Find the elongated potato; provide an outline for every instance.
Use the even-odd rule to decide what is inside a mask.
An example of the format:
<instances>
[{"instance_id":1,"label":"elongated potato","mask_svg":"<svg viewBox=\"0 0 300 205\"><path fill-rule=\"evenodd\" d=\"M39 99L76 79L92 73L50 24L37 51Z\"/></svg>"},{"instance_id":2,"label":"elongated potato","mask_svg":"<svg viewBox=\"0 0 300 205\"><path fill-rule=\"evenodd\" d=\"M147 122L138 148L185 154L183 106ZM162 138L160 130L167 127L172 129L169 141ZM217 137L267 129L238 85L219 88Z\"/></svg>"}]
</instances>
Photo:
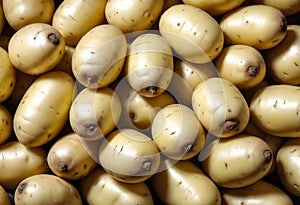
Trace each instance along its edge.
<instances>
[{"instance_id":1,"label":"elongated potato","mask_svg":"<svg viewBox=\"0 0 300 205\"><path fill-rule=\"evenodd\" d=\"M205 0L183 0L184 3L190 5L192 5L199 8L204 10L213 16L217 16L225 13L231 10L240 6L245 0L233 0L229 1L225 0L213 0L209 1Z\"/></svg>"},{"instance_id":2,"label":"elongated potato","mask_svg":"<svg viewBox=\"0 0 300 205\"><path fill-rule=\"evenodd\" d=\"M59 62L62 58L64 54L65 45L65 41L59 31L50 25L45 23L32 23L28 25L23 27L13 34L9 42L8 49L8 53L12 63L16 69L28 74L35 75L39 75L48 71L54 68Z\"/></svg>"},{"instance_id":3,"label":"elongated potato","mask_svg":"<svg viewBox=\"0 0 300 205\"><path fill-rule=\"evenodd\" d=\"M279 44L284 38L287 32L287 20L283 13L280 10L270 6L264 5L248 5L250 6L239 7L230 11L224 15L220 21L220 26L224 34L225 44L229 45L236 44L242 44L252 46L259 50L263 50L272 48Z\"/></svg>"},{"instance_id":4,"label":"elongated potato","mask_svg":"<svg viewBox=\"0 0 300 205\"><path fill-rule=\"evenodd\" d=\"M82 205L83 203L79 192L76 187L67 181L57 176L49 174L38 174L26 178L20 182L16 189L14 197L14 203L17 205L31 205L35 204L44 205Z\"/></svg>"},{"instance_id":5,"label":"elongated potato","mask_svg":"<svg viewBox=\"0 0 300 205\"><path fill-rule=\"evenodd\" d=\"M283 190L276 186L270 183L266 182L262 180L259 180L259 181L246 187L232 189L228 188L224 189L221 190L222 202L223 205L232 205L236 204L251 205L256 205L260 204L267 205L293 205L293 203L290 197Z\"/></svg>"},{"instance_id":6,"label":"elongated potato","mask_svg":"<svg viewBox=\"0 0 300 205\"><path fill-rule=\"evenodd\" d=\"M169 158L180 160L184 160L189 159L197 155L203 147L206 135L205 131L196 115L195 114L192 109L180 104L172 104L164 107L156 114L153 120L151 127L151 135L154 142L161 152Z\"/></svg>"},{"instance_id":7,"label":"elongated potato","mask_svg":"<svg viewBox=\"0 0 300 205\"><path fill-rule=\"evenodd\" d=\"M0 145L7 141L10 136L11 136L13 128L12 124L13 118L13 117L10 111L4 105L0 104L0 123L1 121L0 128Z\"/></svg>"},{"instance_id":8,"label":"elongated potato","mask_svg":"<svg viewBox=\"0 0 300 205\"><path fill-rule=\"evenodd\" d=\"M0 204L3 205L11 205L11 203L9 199L8 195L6 191L3 187L3 186L0 185Z\"/></svg>"},{"instance_id":9,"label":"elongated potato","mask_svg":"<svg viewBox=\"0 0 300 205\"><path fill-rule=\"evenodd\" d=\"M166 10L161 16L159 23L159 30L161 34L169 43L179 57L194 63L205 63L209 62L215 58L221 51L223 46L224 41L224 37L221 28L216 20L205 11L196 7L190 5L181 4L175 5Z\"/></svg>"},{"instance_id":10,"label":"elongated potato","mask_svg":"<svg viewBox=\"0 0 300 205\"><path fill-rule=\"evenodd\" d=\"M267 50L265 57L268 70L273 79L279 83L289 84L294 85L300 85L300 70L299 72L300 64L300 25L288 25L287 32L286 36L279 45L274 48Z\"/></svg>"},{"instance_id":11,"label":"elongated potato","mask_svg":"<svg viewBox=\"0 0 300 205\"><path fill-rule=\"evenodd\" d=\"M300 151L300 138L296 138L292 139L288 139L279 149L277 153L276 160L278 176L279 176L281 182L287 191L292 194L298 197L300 197L300 165L299 161Z\"/></svg>"},{"instance_id":12,"label":"elongated potato","mask_svg":"<svg viewBox=\"0 0 300 205\"><path fill-rule=\"evenodd\" d=\"M112 25L106 24L101 25L97 26L87 32L80 40L77 45L73 54L72 61L72 70L77 80L82 84L87 87L92 88L99 88L104 87L115 81L122 69L127 51L127 41L122 31L117 27Z\"/></svg>"},{"instance_id":13,"label":"elongated potato","mask_svg":"<svg viewBox=\"0 0 300 205\"><path fill-rule=\"evenodd\" d=\"M124 205L133 204L154 205L154 203L151 192L145 182L135 183L129 183L121 182L115 179L109 174L105 172L102 168L97 168L90 174L84 178L80 182L80 188L83 198L88 204L107 205L107 204L112 205Z\"/></svg>"},{"instance_id":14,"label":"elongated potato","mask_svg":"<svg viewBox=\"0 0 300 205\"><path fill-rule=\"evenodd\" d=\"M164 204L181 205L185 204L194 205L221 205L221 198L220 193L217 187L207 175L199 168L191 162L187 160L181 160L175 163L171 160L167 159L162 162L161 167L164 167L161 172L159 172L150 178L150 182L156 194L161 200Z\"/></svg>"},{"instance_id":15,"label":"elongated potato","mask_svg":"<svg viewBox=\"0 0 300 205\"><path fill-rule=\"evenodd\" d=\"M75 87L73 78L66 73L61 71L51 71L42 75L35 80L27 90L18 106L14 115L13 124L13 128L17 138L20 142L27 146L40 146L47 143L57 136L58 133L62 130L68 119L69 112L73 98Z\"/></svg>"},{"instance_id":16,"label":"elongated potato","mask_svg":"<svg viewBox=\"0 0 300 205\"><path fill-rule=\"evenodd\" d=\"M100 146L99 151L99 159L100 163L104 170L113 176L114 178L123 182L132 183L137 183L142 182L148 179L155 174L159 167L160 161L160 154L158 149L152 140L146 135L136 130L132 129L118 129L109 134Z\"/></svg>"},{"instance_id":17,"label":"elongated potato","mask_svg":"<svg viewBox=\"0 0 300 205\"><path fill-rule=\"evenodd\" d=\"M69 114L69 119L72 129L76 133L81 137L87 140L95 140L100 139L104 137L112 131L115 127L120 117L122 108L120 99L118 95L109 87L106 87L95 90L85 88L76 96L71 106Z\"/></svg>"},{"instance_id":18,"label":"elongated potato","mask_svg":"<svg viewBox=\"0 0 300 205\"><path fill-rule=\"evenodd\" d=\"M262 4L274 7L280 10L287 16L293 15L294 14L300 11L300 1L298 0L291 0L285 1L285 3L280 2L282 1L274 0L250 0L253 2L257 4Z\"/></svg>"},{"instance_id":19,"label":"elongated potato","mask_svg":"<svg viewBox=\"0 0 300 205\"><path fill-rule=\"evenodd\" d=\"M76 46L78 42L82 37L86 33L92 28L101 24L105 22L105 9L107 0L86 0L82 1L72 0L65 0L60 3L58 7L55 11L53 15L52 26L58 30L61 33L65 40L67 45L72 46Z\"/></svg>"},{"instance_id":20,"label":"elongated potato","mask_svg":"<svg viewBox=\"0 0 300 205\"><path fill-rule=\"evenodd\" d=\"M51 23L53 14L55 9L55 5L54 0L33 0L29 1L15 0L2 0L3 5L3 9L5 17L10 26L15 30L18 30L23 27L32 23L44 23L49 24Z\"/></svg>"},{"instance_id":21,"label":"elongated potato","mask_svg":"<svg viewBox=\"0 0 300 205\"><path fill-rule=\"evenodd\" d=\"M49 168L51 169L53 173L62 178L69 180L77 180L82 178L90 174L97 164L89 154L87 153L79 140L79 136L75 133L70 133L63 136L52 145L47 155L47 160Z\"/></svg>"},{"instance_id":22,"label":"elongated potato","mask_svg":"<svg viewBox=\"0 0 300 205\"><path fill-rule=\"evenodd\" d=\"M0 48L0 60L1 58L0 67L0 103L3 102L9 98L13 91L16 83L16 71L9 57L9 56L8 52L1 47Z\"/></svg>"},{"instance_id":23,"label":"elongated potato","mask_svg":"<svg viewBox=\"0 0 300 205\"><path fill-rule=\"evenodd\" d=\"M251 117L258 128L269 134L276 136L283 137L300 137L300 114L299 110L300 96L300 90L298 86L292 85L281 84L279 85L270 85L262 88L257 91L253 97L250 103L250 109Z\"/></svg>"},{"instance_id":24,"label":"elongated potato","mask_svg":"<svg viewBox=\"0 0 300 205\"><path fill-rule=\"evenodd\" d=\"M221 138L218 143L210 154L205 160L201 162L202 167L206 174L218 185L222 187L229 188L238 188L247 186L252 184L263 178L269 171L271 167L272 163L274 159L272 149L265 141L260 138L253 135L243 134L239 134L235 136L230 138Z\"/></svg>"},{"instance_id":25,"label":"elongated potato","mask_svg":"<svg viewBox=\"0 0 300 205\"><path fill-rule=\"evenodd\" d=\"M192 105L193 109L200 121L203 126L207 130L211 133L222 138L231 137L243 131L247 125L250 117L250 113L248 105L246 101L241 93L237 87L232 83L226 79L214 77L206 80L199 84L195 89L193 93L192 100Z\"/></svg>"},{"instance_id":26,"label":"elongated potato","mask_svg":"<svg viewBox=\"0 0 300 205\"><path fill-rule=\"evenodd\" d=\"M246 45L233 45L223 48L223 49L214 62L220 76L221 77L230 81L235 85L241 90L249 89L254 87L264 80L266 72L266 64L264 59L262 55L258 50L253 47Z\"/></svg>"},{"instance_id":27,"label":"elongated potato","mask_svg":"<svg viewBox=\"0 0 300 205\"><path fill-rule=\"evenodd\" d=\"M0 169L1 173L0 178L0 184L6 189L15 189L21 181L27 177L37 174L46 173L48 172L48 168L46 162L46 152L44 148L40 147L28 147L17 141L10 141L5 143L0 146L0 157L1 155L0 164Z\"/></svg>"},{"instance_id":28,"label":"elongated potato","mask_svg":"<svg viewBox=\"0 0 300 205\"><path fill-rule=\"evenodd\" d=\"M135 38L133 42L129 45L128 52L124 68L124 72L131 87L139 94L146 97L153 97L157 96L166 90L172 78L173 71L174 67L172 51L170 46L164 38L158 34L154 33L145 33Z\"/></svg>"},{"instance_id":29,"label":"elongated potato","mask_svg":"<svg viewBox=\"0 0 300 205\"><path fill-rule=\"evenodd\" d=\"M149 0L145 1L135 0L129 0L125 1L121 0L108 0L105 10L105 15L108 23L116 26L121 29L124 33L128 33L137 31L146 30L150 29L159 17L163 8L164 0Z\"/></svg>"}]
</instances>

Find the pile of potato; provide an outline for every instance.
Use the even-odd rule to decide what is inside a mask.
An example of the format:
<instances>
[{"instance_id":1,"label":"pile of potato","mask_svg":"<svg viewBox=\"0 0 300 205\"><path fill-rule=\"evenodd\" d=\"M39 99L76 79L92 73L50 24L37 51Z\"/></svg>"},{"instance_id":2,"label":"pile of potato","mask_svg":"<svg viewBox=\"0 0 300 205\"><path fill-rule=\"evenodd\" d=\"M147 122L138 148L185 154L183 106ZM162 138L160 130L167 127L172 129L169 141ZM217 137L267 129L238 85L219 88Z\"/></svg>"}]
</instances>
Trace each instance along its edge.
<instances>
[{"instance_id":1,"label":"pile of potato","mask_svg":"<svg viewBox=\"0 0 300 205\"><path fill-rule=\"evenodd\" d=\"M114 0L49 0L37 1L0 0L0 205L66 205L135 204L152 205L156 204L185 205L300 205L300 0L291 0L282 2L274 0Z\"/></svg>"}]
</instances>

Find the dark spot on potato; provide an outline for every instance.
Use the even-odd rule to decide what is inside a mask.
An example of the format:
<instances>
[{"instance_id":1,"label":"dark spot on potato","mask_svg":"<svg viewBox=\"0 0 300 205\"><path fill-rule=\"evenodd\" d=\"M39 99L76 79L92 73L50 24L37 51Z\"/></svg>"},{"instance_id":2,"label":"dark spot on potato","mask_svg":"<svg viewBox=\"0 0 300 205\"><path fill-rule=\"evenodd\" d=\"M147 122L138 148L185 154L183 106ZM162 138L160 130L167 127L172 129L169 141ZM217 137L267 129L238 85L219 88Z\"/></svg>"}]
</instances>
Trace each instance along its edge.
<instances>
[{"instance_id":1,"label":"dark spot on potato","mask_svg":"<svg viewBox=\"0 0 300 205\"><path fill-rule=\"evenodd\" d=\"M137 119L137 117L135 113L134 112L130 112L129 115L130 119L135 120Z\"/></svg>"},{"instance_id":2,"label":"dark spot on potato","mask_svg":"<svg viewBox=\"0 0 300 205\"><path fill-rule=\"evenodd\" d=\"M284 15L281 19L280 24L280 31L283 33L287 31L287 25L288 25L287 20Z\"/></svg>"},{"instance_id":3,"label":"dark spot on potato","mask_svg":"<svg viewBox=\"0 0 300 205\"><path fill-rule=\"evenodd\" d=\"M184 153L188 153L191 149L192 151L193 144L186 144L183 148Z\"/></svg>"},{"instance_id":4,"label":"dark spot on potato","mask_svg":"<svg viewBox=\"0 0 300 205\"><path fill-rule=\"evenodd\" d=\"M156 95L159 88L155 86L149 86L145 88L146 92L151 95Z\"/></svg>"},{"instance_id":5,"label":"dark spot on potato","mask_svg":"<svg viewBox=\"0 0 300 205\"><path fill-rule=\"evenodd\" d=\"M294 62L294 65L297 67L300 65L296 62Z\"/></svg>"},{"instance_id":6,"label":"dark spot on potato","mask_svg":"<svg viewBox=\"0 0 300 205\"><path fill-rule=\"evenodd\" d=\"M228 168L228 164L226 162L225 164L225 168L227 169Z\"/></svg>"},{"instance_id":7,"label":"dark spot on potato","mask_svg":"<svg viewBox=\"0 0 300 205\"><path fill-rule=\"evenodd\" d=\"M48 33L48 39L52 44L56 46L59 45L60 41L60 38L58 34L54 33L50 33L49 35Z\"/></svg>"},{"instance_id":8,"label":"dark spot on potato","mask_svg":"<svg viewBox=\"0 0 300 205\"><path fill-rule=\"evenodd\" d=\"M84 164L83 167L83 169L87 169L87 164Z\"/></svg>"},{"instance_id":9,"label":"dark spot on potato","mask_svg":"<svg viewBox=\"0 0 300 205\"><path fill-rule=\"evenodd\" d=\"M17 190L18 194L22 194L27 185L27 182L21 182L19 185Z\"/></svg>"},{"instance_id":10,"label":"dark spot on potato","mask_svg":"<svg viewBox=\"0 0 300 205\"><path fill-rule=\"evenodd\" d=\"M68 170L68 165L64 162L59 162L58 165L59 171L62 172L67 172Z\"/></svg>"},{"instance_id":11,"label":"dark spot on potato","mask_svg":"<svg viewBox=\"0 0 300 205\"><path fill-rule=\"evenodd\" d=\"M258 68L255 66L250 65L250 67L249 65L246 69L246 72L248 76L252 77L256 76L258 72Z\"/></svg>"},{"instance_id":12,"label":"dark spot on potato","mask_svg":"<svg viewBox=\"0 0 300 205\"><path fill-rule=\"evenodd\" d=\"M238 129L240 122L238 119L229 119L231 120L226 120L225 123L224 127L226 130L233 131Z\"/></svg>"},{"instance_id":13,"label":"dark spot on potato","mask_svg":"<svg viewBox=\"0 0 300 205\"><path fill-rule=\"evenodd\" d=\"M173 135L177 132L175 131L174 131L169 134L172 135Z\"/></svg>"},{"instance_id":14,"label":"dark spot on potato","mask_svg":"<svg viewBox=\"0 0 300 205\"><path fill-rule=\"evenodd\" d=\"M152 166L152 162L150 161L145 161L142 165L143 170L148 171L150 171Z\"/></svg>"},{"instance_id":15,"label":"dark spot on potato","mask_svg":"<svg viewBox=\"0 0 300 205\"><path fill-rule=\"evenodd\" d=\"M85 126L87 133L94 133L96 130L98 126L99 125L93 124L87 124L89 125L85 125Z\"/></svg>"},{"instance_id":16,"label":"dark spot on potato","mask_svg":"<svg viewBox=\"0 0 300 205\"><path fill-rule=\"evenodd\" d=\"M271 150L265 150L263 153L265 161L265 163L270 163L272 161L273 155Z\"/></svg>"}]
</instances>

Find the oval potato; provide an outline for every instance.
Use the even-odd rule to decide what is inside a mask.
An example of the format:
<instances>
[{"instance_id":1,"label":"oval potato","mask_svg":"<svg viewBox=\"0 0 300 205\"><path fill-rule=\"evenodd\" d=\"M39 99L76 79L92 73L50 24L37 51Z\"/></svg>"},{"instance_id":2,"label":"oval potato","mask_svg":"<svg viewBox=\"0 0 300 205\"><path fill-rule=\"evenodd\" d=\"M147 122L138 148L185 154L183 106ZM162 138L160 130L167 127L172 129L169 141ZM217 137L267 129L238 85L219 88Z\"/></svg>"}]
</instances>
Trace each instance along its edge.
<instances>
[{"instance_id":1,"label":"oval potato","mask_svg":"<svg viewBox=\"0 0 300 205\"><path fill-rule=\"evenodd\" d=\"M276 8L280 10L287 16L289 16L295 14L300 11L300 1L298 0L291 0L285 1L285 3L280 2L282 1L274 0L250 0L253 2L257 4L262 4L271 6Z\"/></svg>"}]
</instances>

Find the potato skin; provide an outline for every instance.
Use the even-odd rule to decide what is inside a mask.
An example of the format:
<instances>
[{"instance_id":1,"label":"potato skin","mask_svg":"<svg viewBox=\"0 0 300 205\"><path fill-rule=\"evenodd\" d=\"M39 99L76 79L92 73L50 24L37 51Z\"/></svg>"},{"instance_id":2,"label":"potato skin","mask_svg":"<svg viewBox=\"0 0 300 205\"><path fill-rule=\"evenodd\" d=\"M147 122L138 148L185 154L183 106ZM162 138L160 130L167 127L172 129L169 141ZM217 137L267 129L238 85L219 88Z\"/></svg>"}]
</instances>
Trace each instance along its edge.
<instances>
[{"instance_id":1,"label":"potato skin","mask_svg":"<svg viewBox=\"0 0 300 205\"><path fill-rule=\"evenodd\" d=\"M11 205L11 203L9 199L8 195L6 191L3 187L3 186L0 185L0 204L3 205Z\"/></svg>"},{"instance_id":2,"label":"potato skin","mask_svg":"<svg viewBox=\"0 0 300 205\"><path fill-rule=\"evenodd\" d=\"M0 123L1 121L0 128L0 145L6 142L11 135L12 133L13 127L12 125L13 117L10 111L4 105L0 104Z\"/></svg>"},{"instance_id":3,"label":"potato skin","mask_svg":"<svg viewBox=\"0 0 300 205\"><path fill-rule=\"evenodd\" d=\"M13 126L16 136L19 141L27 146L40 146L48 142L57 136L57 134L62 130L68 119L69 111L73 99L73 95L75 91L75 86L73 78L66 73L61 71L52 71L44 74L37 78L26 91L14 114Z\"/></svg>"},{"instance_id":4,"label":"potato skin","mask_svg":"<svg viewBox=\"0 0 300 205\"><path fill-rule=\"evenodd\" d=\"M287 16L289 16L295 14L300 11L300 1L298 0L291 0L285 1L284 5L281 1L273 0L250 0L254 3L258 4L262 4L275 7L276 8L280 10Z\"/></svg>"}]
</instances>

